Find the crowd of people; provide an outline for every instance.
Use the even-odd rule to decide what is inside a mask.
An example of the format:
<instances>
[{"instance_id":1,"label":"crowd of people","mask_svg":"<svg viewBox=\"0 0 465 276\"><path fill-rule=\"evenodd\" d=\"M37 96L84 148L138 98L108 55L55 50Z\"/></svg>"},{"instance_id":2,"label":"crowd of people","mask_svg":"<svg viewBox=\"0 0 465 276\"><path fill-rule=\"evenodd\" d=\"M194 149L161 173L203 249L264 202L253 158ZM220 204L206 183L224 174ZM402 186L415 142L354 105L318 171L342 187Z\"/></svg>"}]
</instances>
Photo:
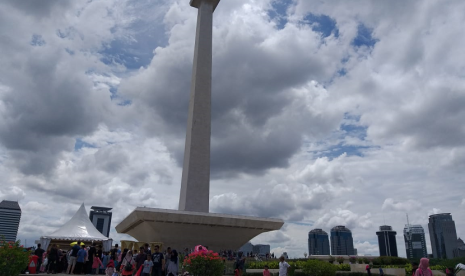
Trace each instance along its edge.
<instances>
[{"instance_id":1,"label":"crowd of people","mask_svg":"<svg viewBox=\"0 0 465 276\"><path fill-rule=\"evenodd\" d=\"M179 256L177 250L172 250L169 246L164 252L160 252L159 246L155 245L152 252L147 243L138 250L134 250L125 249L121 250L117 244L108 252L103 251L101 245L93 245L87 246L83 243L79 242L74 242L69 250L65 251L58 248L54 243L47 252L42 248L40 243L32 255L37 256L37 273L57 273L95 275L101 274L111 276L127 276L131 275L150 276L173 276L178 275L179 269Z\"/></svg>"}]
</instances>

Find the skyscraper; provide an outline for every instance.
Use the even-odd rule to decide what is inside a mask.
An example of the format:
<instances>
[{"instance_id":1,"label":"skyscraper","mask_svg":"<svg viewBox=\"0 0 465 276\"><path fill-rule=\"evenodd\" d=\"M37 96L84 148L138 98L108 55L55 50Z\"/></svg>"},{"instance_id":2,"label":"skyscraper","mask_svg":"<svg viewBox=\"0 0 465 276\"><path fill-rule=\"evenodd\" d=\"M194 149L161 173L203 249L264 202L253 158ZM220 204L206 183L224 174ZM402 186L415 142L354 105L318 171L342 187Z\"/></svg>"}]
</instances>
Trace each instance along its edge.
<instances>
[{"instance_id":1,"label":"skyscraper","mask_svg":"<svg viewBox=\"0 0 465 276\"><path fill-rule=\"evenodd\" d=\"M434 258L450 259L454 258L456 254L457 242L457 236L456 232L455 223L452 219L451 213L445 213L432 215L429 218L428 228L429 228L431 244Z\"/></svg>"},{"instance_id":2,"label":"skyscraper","mask_svg":"<svg viewBox=\"0 0 465 276\"><path fill-rule=\"evenodd\" d=\"M253 245L253 249L252 252L257 255L262 256L267 256L265 255L270 254L270 245L266 244L255 244L257 245Z\"/></svg>"},{"instance_id":3,"label":"skyscraper","mask_svg":"<svg viewBox=\"0 0 465 276\"><path fill-rule=\"evenodd\" d=\"M393 231L391 226L384 225L379 227L379 231L377 232L379 248L380 256L393 256L398 257L397 245L396 242L396 236L397 232Z\"/></svg>"},{"instance_id":4,"label":"skyscraper","mask_svg":"<svg viewBox=\"0 0 465 276\"><path fill-rule=\"evenodd\" d=\"M465 245L464 241L460 238L458 238L457 243L456 253L455 256L458 257L465 257Z\"/></svg>"},{"instance_id":5,"label":"skyscraper","mask_svg":"<svg viewBox=\"0 0 465 276\"><path fill-rule=\"evenodd\" d=\"M354 255L354 250L352 234L350 230L344 226L337 226L331 229L331 254L334 255Z\"/></svg>"},{"instance_id":6,"label":"skyscraper","mask_svg":"<svg viewBox=\"0 0 465 276\"><path fill-rule=\"evenodd\" d=\"M406 224L403 232L404 234L405 245L406 251L406 255L408 259L419 259L427 256L427 252L425 239L424 228L420 225L414 225Z\"/></svg>"},{"instance_id":7,"label":"skyscraper","mask_svg":"<svg viewBox=\"0 0 465 276\"><path fill-rule=\"evenodd\" d=\"M329 238L327 233L321 229L312 229L308 234L308 249L309 255L330 255L330 253Z\"/></svg>"},{"instance_id":8,"label":"skyscraper","mask_svg":"<svg viewBox=\"0 0 465 276\"><path fill-rule=\"evenodd\" d=\"M89 218L92 223L98 231L107 237L109 237L109 232L110 232L112 213L109 211L113 208L92 206L90 211Z\"/></svg>"},{"instance_id":9,"label":"skyscraper","mask_svg":"<svg viewBox=\"0 0 465 276\"><path fill-rule=\"evenodd\" d=\"M19 204L15 201L11 201L3 200L0 204L0 235L5 237L5 241L12 241L12 242L16 241L21 215L21 210Z\"/></svg>"}]
</instances>

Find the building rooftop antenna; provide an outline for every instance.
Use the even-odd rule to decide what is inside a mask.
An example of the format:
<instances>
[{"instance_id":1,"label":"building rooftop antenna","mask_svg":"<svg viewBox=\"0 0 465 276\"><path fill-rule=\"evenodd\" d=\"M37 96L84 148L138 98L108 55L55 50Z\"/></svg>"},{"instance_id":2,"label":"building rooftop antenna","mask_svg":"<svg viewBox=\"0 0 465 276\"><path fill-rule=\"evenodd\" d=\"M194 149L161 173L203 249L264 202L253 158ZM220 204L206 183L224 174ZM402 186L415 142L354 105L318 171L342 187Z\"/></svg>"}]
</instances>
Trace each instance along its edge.
<instances>
[{"instance_id":1,"label":"building rooftop antenna","mask_svg":"<svg viewBox=\"0 0 465 276\"><path fill-rule=\"evenodd\" d=\"M408 234L410 241L412 237L412 233L409 221L408 213L406 213L407 222Z\"/></svg>"}]
</instances>

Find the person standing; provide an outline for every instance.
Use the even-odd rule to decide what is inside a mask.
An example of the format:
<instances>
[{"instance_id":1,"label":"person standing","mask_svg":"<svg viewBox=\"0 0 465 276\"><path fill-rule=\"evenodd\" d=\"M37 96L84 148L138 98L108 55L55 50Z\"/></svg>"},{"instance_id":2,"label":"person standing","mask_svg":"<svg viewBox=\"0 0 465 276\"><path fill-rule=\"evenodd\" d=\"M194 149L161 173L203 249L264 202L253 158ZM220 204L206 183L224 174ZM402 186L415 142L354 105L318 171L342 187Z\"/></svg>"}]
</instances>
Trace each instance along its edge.
<instances>
[{"instance_id":1,"label":"person standing","mask_svg":"<svg viewBox=\"0 0 465 276\"><path fill-rule=\"evenodd\" d=\"M246 258L243 252L238 252L236 259L236 268L238 271L238 275L241 276L245 266L245 262Z\"/></svg>"},{"instance_id":2,"label":"person standing","mask_svg":"<svg viewBox=\"0 0 465 276\"><path fill-rule=\"evenodd\" d=\"M163 255L160 251L159 253L159 247L160 246L156 245L154 247L154 252L152 255L153 268L152 269L152 276L163 276L163 274L165 267L165 260Z\"/></svg>"},{"instance_id":3,"label":"person standing","mask_svg":"<svg viewBox=\"0 0 465 276\"><path fill-rule=\"evenodd\" d=\"M266 264L264 267L263 276L270 276L270 273L269 268Z\"/></svg>"},{"instance_id":4,"label":"person standing","mask_svg":"<svg viewBox=\"0 0 465 276\"><path fill-rule=\"evenodd\" d=\"M420 263L418 267L415 272L415 276L433 276L433 274L430 268L429 267L429 259L427 258L421 258L420 261Z\"/></svg>"},{"instance_id":5,"label":"person standing","mask_svg":"<svg viewBox=\"0 0 465 276\"><path fill-rule=\"evenodd\" d=\"M171 260L171 254L172 250L171 247L167 247L166 253L164 257L165 261L165 271L164 269L166 276L167 274L168 269L167 269Z\"/></svg>"},{"instance_id":6,"label":"person standing","mask_svg":"<svg viewBox=\"0 0 465 276\"><path fill-rule=\"evenodd\" d=\"M41 244L39 243L37 246L37 248L34 253L38 258L37 264L36 268L37 267L39 271L39 267L40 268L43 261L43 253L46 251L41 248Z\"/></svg>"},{"instance_id":7,"label":"person standing","mask_svg":"<svg viewBox=\"0 0 465 276\"><path fill-rule=\"evenodd\" d=\"M101 260L100 259L97 255L94 255L93 259L92 268L92 275L95 275L100 273L100 267L102 264Z\"/></svg>"},{"instance_id":8,"label":"person standing","mask_svg":"<svg viewBox=\"0 0 465 276\"><path fill-rule=\"evenodd\" d=\"M151 255L147 255L147 259L144 261L143 265L142 276L150 276L152 273L153 262L152 261Z\"/></svg>"},{"instance_id":9,"label":"person standing","mask_svg":"<svg viewBox=\"0 0 465 276\"><path fill-rule=\"evenodd\" d=\"M167 269L167 275L170 276L177 276L179 268L178 267L178 254L176 250L172 250L171 252L170 261L168 264Z\"/></svg>"},{"instance_id":10,"label":"person standing","mask_svg":"<svg viewBox=\"0 0 465 276\"><path fill-rule=\"evenodd\" d=\"M287 276L288 272L288 269L290 266L285 260L284 256L281 256L279 259L279 276Z\"/></svg>"},{"instance_id":11,"label":"person standing","mask_svg":"<svg viewBox=\"0 0 465 276\"><path fill-rule=\"evenodd\" d=\"M139 253L136 257L135 259L136 265L136 271L140 270L139 269L144 263L147 259L147 255L149 255L145 253L146 251L144 247L140 247L140 249Z\"/></svg>"},{"instance_id":12,"label":"person standing","mask_svg":"<svg viewBox=\"0 0 465 276\"><path fill-rule=\"evenodd\" d=\"M366 267L367 275L370 276L371 276L371 268L369 264L367 264Z\"/></svg>"},{"instance_id":13,"label":"person standing","mask_svg":"<svg viewBox=\"0 0 465 276\"><path fill-rule=\"evenodd\" d=\"M52 271L53 274L56 274L57 264L58 258L59 260L57 245L55 244L53 244L48 255L48 266L47 273L49 273Z\"/></svg>"},{"instance_id":14,"label":"person standing","mask_svg":"<svg viewBox=\"0 0 465 276\"><path fill-rule=\"evenodd\" d=\"M118 244L115 244L115 247L111 250L110 255L112 258L114 262L115 268L118 272L119 264L118 262L121 252L120 248L119 250Z\"/></svg>"},{"instance_id":15,"label":"person standing","mask_svg":"<svg viewBox=\"0 0 465 276\"><path fill-rule=\"evenodd\" d=\"M122 276L128 276L132 275L135 268L135 262L133 258L133 255L132 250L128 250L126 254L122 259L120 271Z\"/></svg>"},{"instance_id":16,"label":"person standing","mask_svg":"<svg viewBox=\"0 0 465 276\"><path fill-rule=\"evenodd\" d=\"M415 276L416 271L418 268L418 264L417 262L413 262L412 265L412 276Z\"/></svg>"},{"instance_id":17,"label":"person standing","mask_svg":"<svg viewBox=\"0 0 465 276\"><path fill-rule=\"evenodd\" d=\"M85 245L82 245L80 250L78 251L76 261L76 266L77 274L80 274L85 273L85 261L87 256L87 252L85 248Z\"/></svg>"},{"instance_id":18,"label":"person standing","mask_svg":"<svg viewBox=\"0 0 465 276\"><path fill-rule=\"evenodd\" d=\"M91 274L93 267L94 256L95 256L97 252L95 247L93 243L92 243L90 248L88 250L88 257L86 261L86 272L87 274Z\"/></svg>"},{"instance_id":19,"label":"person standing","mask_svg":"<svg viewBox=\"0 0 465 276\"><path fill-rule=\"evenodd\" d=\"M149 248L149 244L147 243L145 243L144 248L145 254L148 255L152 255L152 253L150 249Z\"/></svg>"},{"instance_id":20,"label":"person standing","mask_svg":"<svg viewBox=\"0 0 465 276\"><path fill-rule=\"evenodd\" d=\"M79 242L75 242L77 243L72 247L68 264L67 274L73 274L77 263L77 255L79 251L82 248L79 246Z\"/></svg>"}]
</instances>

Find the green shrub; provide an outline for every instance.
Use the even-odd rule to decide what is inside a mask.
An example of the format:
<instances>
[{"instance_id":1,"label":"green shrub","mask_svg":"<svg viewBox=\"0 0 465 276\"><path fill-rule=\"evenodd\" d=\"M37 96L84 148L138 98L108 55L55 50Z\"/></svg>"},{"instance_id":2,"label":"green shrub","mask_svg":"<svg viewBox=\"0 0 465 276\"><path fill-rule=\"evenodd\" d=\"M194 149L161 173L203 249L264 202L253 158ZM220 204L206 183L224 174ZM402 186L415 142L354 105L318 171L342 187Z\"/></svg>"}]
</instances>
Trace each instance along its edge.
<instances>
[{"instance_id":1,"label":"green shrub","mask_svg":"<svg viewBox=\"0 0 465 276\"><path fill-rule=\"evenodd\" d=\"M308 260L304 265L303 269L302 267L303 272L307 275L316 276L335 276L336 274L337 268L336 266L323 261L317 260Z\"/></svg>"},{"instance_id":2,"label":"green shrub","mask_svg":"<svg viewBox=\"0 0 465 276\"><path fill-rule=\"evenodd\" d=\"M247 268L252 269L264 269L265 265L267 265L269 269L278 269L279 267L279 261L277 260L273 260L271 261L253 261L246 263ZM295 269L302 269L307 260L301 259L297 259L299 260L290 260L286 261L289 265Z\"/></svg>"},{"instance_id":3,"label":"green shrub","mask_svg":"<svg viewBox=\"0 0 465 276\"><path fill-rule=\"evenodd\" d=\"M335 265L337 269L337 271L351 271L350 265L348 264L337 264L339 265Z\"/></svg>"},{"instance_id":4,"label":"green shrub","mask_svg":"<svg viewBox=\"0 0 465 276\"><path fill-rule=\"evenodd\" d=\"M15 276L19 275L21 271L27 267L29 258L29 252L24 249L20 244L19 240L15 242L7 242L2 238L0 241L0 276Z\"/></svg>"},{"instance_id":5,"label":"green shrub","mask_svg":"<svg viewBox=\"0 0 465 276\"><path fill-rule=\"evenodd\" d=\"M455 268L457 264L461 263L465 264L465 257L458 257L460 258L448 259L430 259L429 264L431 265L429 266L434 266L438 265L451 268ZM419 261L416 262L419 263Z\"/></svg>"},{"instance_id":6,"label":"green shrub","mask_svg":"<svg viewBox=\"0 0 465 276\"><path fill-rule=\"evenodd\" d=\"M344 262L344 258L340 256L338 257L336 258L338 259L336 259L339 264L342 264Z\"/></svg>"},{"instance_id":7,"label":"green shrub","mask_svg":"<svg viewBox=\"0 0 465 276\"><path fill-rule=\"evenodd\" d=\"M357 262L357 258L355 257L350 257L349 260L350 263L355 264Z\"/></svg>"},{"instance_id":8,"label":"green shrub","mask_svg":"<svg viewBox=\"0 0 465 276\"><path fill-rule=\"evenodd\" d=\"M363 263L363 259L362 258L358 258L357 260L358 264L362 264Z\"/></svg>"}]
</instances>

